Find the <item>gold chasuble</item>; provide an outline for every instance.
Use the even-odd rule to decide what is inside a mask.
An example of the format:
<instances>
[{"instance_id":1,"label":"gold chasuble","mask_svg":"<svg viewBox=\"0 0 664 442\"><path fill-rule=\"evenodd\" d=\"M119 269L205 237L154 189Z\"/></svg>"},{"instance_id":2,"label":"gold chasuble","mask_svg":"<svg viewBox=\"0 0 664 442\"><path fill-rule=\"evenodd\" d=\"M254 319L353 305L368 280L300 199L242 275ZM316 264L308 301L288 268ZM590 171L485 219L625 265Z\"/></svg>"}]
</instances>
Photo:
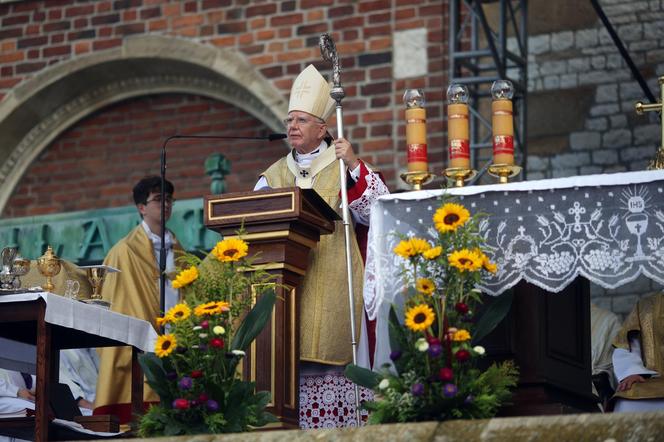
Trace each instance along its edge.
<instances>
[{"instance_id":1,"label":"gold chasuble","mask_svg":"<svg viewBox=\"0 0 664 442\"><path fill-rule=\"evenodd\" d=\"M125 237L112 247L103 263L116 268L121 272L108 274L102 289L102 298L112 304L110 310L148 321L156 328L156 318L160 313L159 280L159 268L153 252L153 246L141 223ZM116 414L122 424L131 421L131 347L108 347L99 349L100 359L100 366L95 403L95 414ZM159 402L159 397L144 382L144 402ZM176 258L182 249L174 237L173 246Z\"/></svg>"},{"instance_id":2,"label":"gold chasuble","mask_svg":"<svg viewBox=\"0 0 664 442\"><path fill-rule=\"evenodd\" d=\"M647 399L664 398L664 355L664 292L642 298L626 319L622 328L614 340L614 346L630 351L629 339L632 333L637 333L640 341L643 364L647 368L658 372L661 376L648 378L644 383L635 382L629 390L621 392L616 392L615 396L627 399Z\"/></svg>"},{"instance_id":3,"label":"gold chasuble","mask_svg":"<svg viewBox=\"0 0 664 442\"><path fill-rule=\"evenodd\" d=\"M344 227L341 221L337 221L334 233L330 235L322 235L316 249L311 252L308 270L298 291L298 299L300 303L300 360L335 365L344 365L352 361L352 355L347 274L345 259ZM275 163L262 174L272 188L290 187L313 188L335 211L340 212L339 166L335 156L335 150L332 145L312 161L310 169L300 169L291 153ZM363 309L362 291L363 263L351 223L351 241L356 327L359 331Z\"/></svg>"}]
</instances>

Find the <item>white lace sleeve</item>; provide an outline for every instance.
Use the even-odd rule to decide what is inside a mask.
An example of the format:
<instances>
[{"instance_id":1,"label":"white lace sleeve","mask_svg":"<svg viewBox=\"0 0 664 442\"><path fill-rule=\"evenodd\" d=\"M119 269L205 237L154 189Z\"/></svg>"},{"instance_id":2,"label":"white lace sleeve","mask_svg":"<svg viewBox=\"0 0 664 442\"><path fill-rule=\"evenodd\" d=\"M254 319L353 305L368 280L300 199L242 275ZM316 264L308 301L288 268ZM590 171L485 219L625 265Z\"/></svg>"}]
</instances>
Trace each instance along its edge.
<instances>
[{"instance_id":1,"label":"white lace sleeve","mask_svg":"<svg viewBox=\"0 0 664 442\"><path fill-rule=\"evenodd\" d=\"M388 188L380 178L378 174L372 172L366 175L365 179L367 183L367 188L359 198L349 203L349 208L356 223L359 223L365 225L369 225L369 218L371 206L378 196L389 194Z\"/></svg>"}]
</instances>

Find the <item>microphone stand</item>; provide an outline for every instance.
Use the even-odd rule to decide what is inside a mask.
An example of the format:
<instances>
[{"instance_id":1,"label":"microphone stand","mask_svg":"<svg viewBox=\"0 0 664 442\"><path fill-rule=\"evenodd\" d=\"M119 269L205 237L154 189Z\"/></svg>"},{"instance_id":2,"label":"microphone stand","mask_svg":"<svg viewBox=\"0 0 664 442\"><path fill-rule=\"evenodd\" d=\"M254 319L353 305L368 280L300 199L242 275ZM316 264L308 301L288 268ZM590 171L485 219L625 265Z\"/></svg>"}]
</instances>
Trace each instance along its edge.
<instances>
[{"instance_id":1,"label":"microphone stand","mask_svg":"<svg viewBox=\"0 0 664 442\"><path fill-rule=\"evenodd\" d=\"M273 141L287 138L286 134L273 133L266 136L258 137L229 136L207 135L185 135L177 134L167 137L162 146L160 160L160 176L161 180L160 189L161 198L160 213L160 238L161 242L159 254L160 296L160 311L162 315L165 314L166 257L165 236L166 225L165 214L165 201L166 153L166 147L169 142L174 139L195 139L218 140L260 140Z\"/></svg>"},{"instance_id":2,"label":"microphone stand","mask_svg":"<svg viewBox=\"0 0 664 442\"><path fill-rule=\"evenodd\" d=\"M351 338L352 354L353 364L357 366L357 346L354 305L354 289L352 267L350 220L350 215L347 191L346 167L344 161L340 157L339 161L340 183L340 190L342 202L342 215L344 229L345 249L349 304L350 304L350 316ZM343 117L341 101L346 95L340 81L340 66L335 44L333 40L329 34L321 34L319 41L319 45L322 56L324 60L332 63L333 67L333 87L330 92L330 96L336 103L336 112L337 134L337 138L343 138ZM361 426L361 418L359 398L359 389L357 384L354 384L355 400L355 411L357 422L357 428Z\"/></svg>"}]
</instances>

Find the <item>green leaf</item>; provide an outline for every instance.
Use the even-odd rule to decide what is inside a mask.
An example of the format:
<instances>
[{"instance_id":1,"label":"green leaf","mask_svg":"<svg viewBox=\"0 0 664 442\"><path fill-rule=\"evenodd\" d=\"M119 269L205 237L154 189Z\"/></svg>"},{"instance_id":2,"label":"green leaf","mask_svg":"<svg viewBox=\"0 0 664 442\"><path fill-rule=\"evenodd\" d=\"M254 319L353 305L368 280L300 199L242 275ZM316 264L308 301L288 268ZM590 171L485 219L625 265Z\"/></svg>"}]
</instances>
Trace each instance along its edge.
<instances>
[{"instance_id":1,"label":"green leaf","mask_svg":"<svg viewBox=\"0 0 664 442\"><path fill-rule=\"evenodd\" d=\"M505 317L511 308L513 297L513 292L510 290L497 297L487 308L482 316L478 321L475 328L472 343L475 345L491 332Z\"/></svg>"},{"instance_id":2,"label":"green leaf","mask_svg":"<svg viewBox=\"0 0 664 442\"><path fill-rule=\"evenodd\" d=\"M274 289L267 289L257 301L253 309L247 315L238 329L231 345L231 350L241 350L245 351L262 330L271 316L272 310L276 300L276 295Z\"/></svg>"},{"instance_id":3,"label":"green leaf","mask_svg":"<svg viewBox=\"0 0 664 442\"><path fill-rule=\"evenodd\" d=\"M143 370L149 385L160 397L162 401L170 402L173 399L167 387L170 381L166 377L166 370L161 359L154 353L145 353L138 356L138 360Z\"/></svg>"},{"instance_id":4,"label":"green leaf","mask_svg":"<svg viewBox=\"0 0 664 442\"><path fill-rule=\"evenodd\" d=\"M382 378L379 374L368 369L358 366L354 364L350 364L346 366L344 373L346 377L358 385L366 388L373 389L378 385Z\"/></svg>"}]
</instances>

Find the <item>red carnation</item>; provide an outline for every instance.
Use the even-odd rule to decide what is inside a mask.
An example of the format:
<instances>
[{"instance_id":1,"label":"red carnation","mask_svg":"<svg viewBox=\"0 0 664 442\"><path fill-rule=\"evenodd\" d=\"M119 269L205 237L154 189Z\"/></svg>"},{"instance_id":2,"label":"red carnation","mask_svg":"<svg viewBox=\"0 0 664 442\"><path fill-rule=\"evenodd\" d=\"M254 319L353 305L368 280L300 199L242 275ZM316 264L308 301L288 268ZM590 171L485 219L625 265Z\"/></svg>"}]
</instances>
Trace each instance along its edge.
<instances>
[{"instance_id":1,"label":"red carnation","mask_svg":"<svg viewBox=\"0 0 664 442\"><path fill-rule=\"evenodd\" d=\"M208 395L204 392L203 392L199 395L198 400L201 403L205 403L209 399Z\"/></svg>"},{"instance_id":2,"label":"red carnation","mask_svg":"<svg viewBox=\"0 0 664 442\"><path fill-rule=\"evenodd\" d=\"M461 314L464 315L468 313L469 309L468 305L464 303L460 302L455 305L455 307L456 311Z\"/></svg>"},{"instance_id":3,"label":"red carnation","mask_svg":"<svg viewBox=\"0 0 664 442\"><path fill-rule=\"evenodd\" d=\"M214 338L210 340L210 346L213 347L218 348L220 349L224 347L224 343L222 339L216 338Z\"/></svg>"},{"instance_id":4,"label":"red carnation","mask_svg":"<svg viewBox=\"0 0 664 442\"><path fill-rule=\"evenodd\" d=\"M188 400L182 398L178 398L173 401L173 407L177 409L184 410L189 408L190 404Z\"/></svg>"},{"instance_id":5,"label":"red carnation","mask_svg":"<svg viewBox=\"0 0 664 442\"><path fill-rule=\"evenodd\" d=\"M454 374L452 369L445 367L444 367L440 369L439 374L439 378L441 381L448 382L452 380L453 380Z\"/></svg>"},{"instance_id":6,"label":"red carnation","mask_svg":"<svg viewBox=\"0 0 664 442\"><path fill-rule=\"evenodd\" d=\"M471 358L471 353L464 349L459 349L455 354L456 359L460 362L464 362Z\"/></svg>"},{"instance_id":7,"label":"red carnation","mask_svg":"<svg viewBox=\"0 0 664 442\"><path fill-rule=\"evenodd\" d=\"M200 326L204 329L208 329L209 327L209 321L207 320L203 320L200 324Z\"/></svg>"},{"instance_id":8,"label":"red carnation","mask_svg":"<svg viewBox=\"0 0 664 442\"><path fill-rule=\"evenodd\" d=\"M203 376L203 374L202 370L193 370L191 373L191 378L199 378Z\"/></svg>"},{"instance_id":9,"label":"red carnation","mask_svg":"<svg viewBox=\"0 0 664 442\"><path fill-rule=\"evenodd\" d=\"M437 337L433 336L427 336L427 341L431 347L431 345L440 345L441 343L439 339Z\"/></svg>"}]
</instances>

